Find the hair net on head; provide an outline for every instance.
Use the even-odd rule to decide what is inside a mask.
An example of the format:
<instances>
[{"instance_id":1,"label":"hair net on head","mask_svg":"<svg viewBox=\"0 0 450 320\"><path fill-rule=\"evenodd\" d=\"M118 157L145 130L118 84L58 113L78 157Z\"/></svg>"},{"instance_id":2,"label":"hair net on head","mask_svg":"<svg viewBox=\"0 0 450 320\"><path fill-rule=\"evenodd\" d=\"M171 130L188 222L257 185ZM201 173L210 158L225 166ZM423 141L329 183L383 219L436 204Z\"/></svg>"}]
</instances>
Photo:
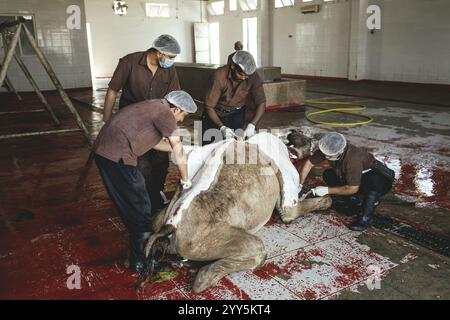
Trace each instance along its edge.
<instances>
[{"instance_id":1,"label":"hair net on head","mask_svg":"<svg viewBox=\"0 0 450 320\"><path fill-rule=\"evenodd\" d=\"M342 152L345 148L347 144L346 139L342 134L336 132L332 132L327 134L322 138L320 139L319 144L319 148L322 152L324 154L330 156L332 156Z\"/></svg>"},{"instance_id":2,"label":"hair net on head","mask_svg":"<svg viewBox=\"0 0 450 320\"><path fill-rule=\"evenodd\" d=\"M164 54L176 55L180 54L181 50L178 41L173 37L171 35L163 34L158 37L153 43L152 48L153 48L159 51Z\"/></svg>"},{"instance_id":3,"label":"hair net on head","mask_svg":"<svg viewBox=\"0 0 450 320\"><path fill-rule=\"evenodd\" d=\"M174 105L184 111L190 113L194 113L197 111L197 107L195 103L192 98L187 92L179 90L180 91L173 91L166 95L165 98L168 102Z\"/></svg>"},{"instance_id":4,"label":"hair net on head","mask_svg":"<svg viewBox=\"0 0 450 320\"><path fill-rule=\"evenodd\" d=\"M256 70L256 64L252 54L246 51L237 51L234 55L232 59L234 63L238 65L242 70L244 72L248 75L249 75L253 74Z\"/></svg>"}]
</instances>

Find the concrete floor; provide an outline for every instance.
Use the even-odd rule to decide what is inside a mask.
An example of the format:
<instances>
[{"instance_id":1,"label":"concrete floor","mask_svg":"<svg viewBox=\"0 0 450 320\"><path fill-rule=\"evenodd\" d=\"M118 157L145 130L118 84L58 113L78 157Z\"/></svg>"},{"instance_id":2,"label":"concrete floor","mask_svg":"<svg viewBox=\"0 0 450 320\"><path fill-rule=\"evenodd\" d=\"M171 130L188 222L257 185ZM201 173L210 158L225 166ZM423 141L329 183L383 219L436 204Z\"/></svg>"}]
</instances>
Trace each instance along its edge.
<instances>
[{"instance_id":1,"label":"concrete floor","mask_svg":"<svg viewBox=\"0 0 450 320\"><path fill-rule=\"evenodd\" d=\"M137 296L133 288L134 278L121 265L127 246L126 232L104 190L95 166L87 162L89 150L80 132L1 140L0 206L0 299L292 299L450 299L450 259L374 227L363 233L352 232L344 226L350 220L331 211L308 215L286 226L274 219L259 232L269 253L267 263L258 271L232 274L213 288L197 296L190 294L189 287L197 266L172 261L178 277L165 283L149 285L141 296ZM365 98L367 91L352 93L358 97L323 93L329 84L325 83L323 88L315 82L314 92L308 92L308 98L317 99L361 102L368 106L367 114L375 117L374 123L361 127L339 129L352 143L369 148L378 158L387 162L396 172L397 180L393 190L379 208L378 212L450 239L449 165L450 161L450 114L448 108L403 102L386 95L385 100ZM53 129L46 112L0 114L0 134ZM302 112L267 113L260 127L286 129L295 128L315 137L332 129L313 125L306 121ZM34 95L24 94L24 103L19 105L13 96L1 95L2 112L22 110L26 111L42 109ZM56 96L47 94L62 123L62 128L73 128L77 125ZM69 290L66 286L66 267L73 264L81 267L81 290ZM77 108L94 136L100 127L101 115L78 104ZM70 95L101 107L103 91L75 91ZM369 290L366 281L373 278L373 267L380 274L380 289ZM176 182L176 172L172 166L165 189L170 195ZM311 179L311 186L321 182L319 177ZM429 99L425 90L419 103ZM192 119L184 124L192 129Z\"/></svg>"}]
</instances>

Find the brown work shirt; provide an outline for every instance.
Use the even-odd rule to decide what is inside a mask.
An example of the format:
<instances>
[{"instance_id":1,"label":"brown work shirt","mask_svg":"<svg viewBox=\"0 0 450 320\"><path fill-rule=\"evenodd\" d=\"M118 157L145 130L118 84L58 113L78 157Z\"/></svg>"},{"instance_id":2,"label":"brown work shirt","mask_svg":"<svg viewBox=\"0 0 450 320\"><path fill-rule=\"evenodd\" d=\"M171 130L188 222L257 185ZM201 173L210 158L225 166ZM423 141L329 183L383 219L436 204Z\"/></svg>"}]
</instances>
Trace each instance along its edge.
<instances>
[{"instance_id":1,"label":"brown work shirt","mask_svg":"<svg viewBox=\"0 0 450 320\"><path fill-rule=\"evenodd\" d=\"M94 152L112 161L117 162L122 158L125 165L137 166L137 158L141 156L160 142L163 137L170 137L178 127L174 116L170 109L169 103L164 99L158 99L156 100L148 100L136 103L122 109L113 116L109 122L104 125L99 134L94 145Z\"/></svg>"},{"instance_id":2,"label":"brown work shirt","mask_svg":"<svg viewBox=\"0 0 450 320\"><path fill-rule=\"evenodd\" d=\"M258 105L266 102L266 98L263 86L263 82L257 72L249 76L249 78L241 82L233 80L230 66L226 65L217 69L214 73L210 81L211 82L205 98L205 103L207 107L219 108L227 111L231 111L237 108L245 107L246 100L248 95L252 95L255 104Z\"/></svg>"},{"instance_id":3,"label":"brown work shirt","mask_svg":"<svg viewBox=\"0 0 450 320\"><path fill-rule=\"evenodd\" d=\"M363 172L367 170L372 169L375 163L375 159L373 155L363 148L360 148L349 144L346 149L342 157L337 161L332 162L338 176L346 185L353 186L360 186ZM310 158L310 160L313 165L317 165L326 159L325 155L318 149Z\"/></svg>"},{"instance_id":4,"label":"brown work shirt","mask_svg":"<svg viewBox=\"0 0 450 320\"><path fill-rule=\"evenodd\" d=\"M166 94L176 90L180 90L180 86L175 67L165 68L158 67L157 71L153 75L147 64L147 52L138 52L127 55L120 59L109 84L109 88L117 92L122 90L122 93L119 104L119 108L138 102L146 100L159 99L163 99Z\"/></svg>"},{"instance_id":5,"label":"brown work shirt","mask_svg":"<svg viewBox=\"0 0 450 320\"><path fill-rule=\"evenodd\" d=\"M227 63L227 65L231 66L233 64L233 60L232 59L236 53L238 51L236 51L234 52L228 56Z\"/></svg>"}]
</instances>

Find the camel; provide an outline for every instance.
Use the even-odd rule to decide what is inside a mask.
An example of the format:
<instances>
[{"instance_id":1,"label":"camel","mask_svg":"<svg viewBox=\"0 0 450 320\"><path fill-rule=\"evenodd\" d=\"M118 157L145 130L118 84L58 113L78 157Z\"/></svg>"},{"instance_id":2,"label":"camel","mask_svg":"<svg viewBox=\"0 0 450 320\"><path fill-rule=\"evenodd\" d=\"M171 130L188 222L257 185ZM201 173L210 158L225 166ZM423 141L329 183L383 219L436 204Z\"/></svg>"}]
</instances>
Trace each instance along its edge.
<instances>
[{"instance_id":1,"label":"camel","mask_svg":"<svg viewBox=\"0 0 450 320\"><path fill-rule=\"evenodd\" d=\"M265 160L249 163L251 143L243 141L232 141L226 148L225 153L218 155L222 160L209 187L195 195L184 210L182 216L176 224L170 223L171 217L182 195L180 188L165 210L160 211L153 223L153 234L150 238L145 249L145 256L149 257L156 240L170 235L169 251L191 261L212 262L199 270L192 287L193 293L199 293L214 285L224 277L231 273L246 270L254 270L264 265L267 255L263 242L254 234L269 221L274 211L278 212L283 223L289 223L301 216L314 211L327 210L331 205L331 197L305 199L283 207L283 201L287 202L286 193L282 190L287 186L286 178L274 167L269 158L258 145L257 150L259 158ZM245 149L245 163L239 164L226 162L226 152L232 152ZM303 156L308 154L305 144L309 143L305 136L290 136L290 140ZM289 157L287 151L279 152L282 157ZM298 180L298 172L294 169L297 174L293 178ZM298 189L296 196L298 201Z\"/></svg>"}]
</instances>

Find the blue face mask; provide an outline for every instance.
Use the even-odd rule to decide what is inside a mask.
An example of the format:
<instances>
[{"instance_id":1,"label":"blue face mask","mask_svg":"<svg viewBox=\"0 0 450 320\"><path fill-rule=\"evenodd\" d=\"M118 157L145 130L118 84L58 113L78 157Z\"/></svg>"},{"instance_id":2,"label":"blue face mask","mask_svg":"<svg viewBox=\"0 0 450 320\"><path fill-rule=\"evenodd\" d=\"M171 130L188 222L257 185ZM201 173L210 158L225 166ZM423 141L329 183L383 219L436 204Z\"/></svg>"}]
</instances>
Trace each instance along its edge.
<instances>
[{"instance_id":1,"label":"blue face mask","mask_svg":"<svg viewBox=\"0 0 450 320\"><path fill-rule=\"evenodd\" d=\"M174 64L174 60L173 60L166 58L166 59L163 63L160 59L159 62L160 67L165 68L169 68L173 66Z\"/></svg>"}]
</instances>

